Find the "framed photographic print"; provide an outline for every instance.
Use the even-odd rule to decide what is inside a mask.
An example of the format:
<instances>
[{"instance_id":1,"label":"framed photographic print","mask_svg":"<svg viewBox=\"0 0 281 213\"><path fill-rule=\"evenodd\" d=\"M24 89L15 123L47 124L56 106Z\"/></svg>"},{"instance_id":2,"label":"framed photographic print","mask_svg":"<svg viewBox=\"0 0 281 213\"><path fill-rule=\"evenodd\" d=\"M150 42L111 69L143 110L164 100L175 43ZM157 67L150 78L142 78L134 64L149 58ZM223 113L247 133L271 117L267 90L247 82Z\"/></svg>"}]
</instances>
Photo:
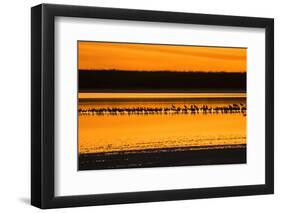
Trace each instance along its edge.
<instances>
[{"instance_id":1,"label":"framed photographic print","mask_svg":"<svg viewBox=\"0 0 281 213\"><path fill-rule=\"evenodd\" d=\"M41 208L51 208L98 205L161 201L248 195L271 194L274 190L274 153L273 149L274 133L274 22L271 18L261 18L137 10L43 4L31 8L31 35L32 43L31 84L32 91L31 190L31 204Z\"/></svg>"}]
</instances>

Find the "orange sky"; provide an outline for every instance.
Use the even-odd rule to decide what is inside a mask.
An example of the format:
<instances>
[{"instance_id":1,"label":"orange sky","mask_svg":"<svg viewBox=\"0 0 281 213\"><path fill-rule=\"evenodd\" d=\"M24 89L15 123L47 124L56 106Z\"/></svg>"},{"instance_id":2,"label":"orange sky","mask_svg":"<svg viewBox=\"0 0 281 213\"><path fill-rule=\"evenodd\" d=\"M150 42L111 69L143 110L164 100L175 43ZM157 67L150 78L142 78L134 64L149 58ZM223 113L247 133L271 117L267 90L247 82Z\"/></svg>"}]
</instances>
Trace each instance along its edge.
<instances>
[{"instance_id":1,"label":"orange sky","mask_svg":"<svg viewBox=\"0 0 281 213\"><path fill-rule=\"evenodd\" d=\"M158 70L181 71L209 71L242 72L246 71L246 48L223 48L192 46L159 45L139 44L114 43L108 42L80 42L78 44L78 59L79 69L108 69L154 71Z\"/></svg>"}]
</instances>

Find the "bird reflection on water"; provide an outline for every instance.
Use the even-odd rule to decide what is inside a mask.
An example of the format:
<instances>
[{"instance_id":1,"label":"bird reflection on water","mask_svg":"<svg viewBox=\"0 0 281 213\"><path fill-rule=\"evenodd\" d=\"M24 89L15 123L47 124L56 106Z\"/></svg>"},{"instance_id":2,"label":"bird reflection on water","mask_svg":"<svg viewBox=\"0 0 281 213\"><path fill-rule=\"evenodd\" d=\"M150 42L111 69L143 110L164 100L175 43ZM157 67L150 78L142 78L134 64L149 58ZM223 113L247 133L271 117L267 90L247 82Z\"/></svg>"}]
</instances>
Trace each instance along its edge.
<instances>
[{"instance_id":1,"label":"bird reflection on water","mask_svg":"<svg viewBox=\"0 0 281 213\"><path fill-rule=\"evenodd\" d=\"M179 106L172 105L169 107L123 107L125 108L119 107L111 107L104 108L102 107L98 108L92 107L94 108L81 108L78 110L79 114L94 115L140 115L167 114L194 114L201 113L206 114L211 113L209 114L216 113L242 113L245 117L247 109L246 106L242 103L238 104L231 104L223 106L212 106L204 105L198 106L194 104L193 104L188 107L187 105Z\"/></svg>"}]
</instances>

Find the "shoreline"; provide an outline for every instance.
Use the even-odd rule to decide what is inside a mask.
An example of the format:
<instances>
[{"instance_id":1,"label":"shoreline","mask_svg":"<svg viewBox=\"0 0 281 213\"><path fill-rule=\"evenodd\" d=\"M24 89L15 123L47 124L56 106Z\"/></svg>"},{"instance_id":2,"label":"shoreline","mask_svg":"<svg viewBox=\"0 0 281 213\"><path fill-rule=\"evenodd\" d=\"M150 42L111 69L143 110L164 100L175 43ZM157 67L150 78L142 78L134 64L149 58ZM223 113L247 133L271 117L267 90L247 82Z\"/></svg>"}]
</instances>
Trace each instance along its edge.
<instances>
[{"instance_id":1,"label":"shoreline","mask_svg":"<svg viewBox=\"0 0 281 213\"><path fill-rule=\"evenodd\" d=\"M230 164L242 164L246 163L246 144L241 145L229 146L221 146L213 148L209 148L197 147L196 149L186 148L154 149L147 150L143 151L128 151L105 153L83 154L79 154L78 159L78 171L89 170L119 169L138 168L166 167L177 166L190 166L207 165Z\"/></svg>"}]
</instances>

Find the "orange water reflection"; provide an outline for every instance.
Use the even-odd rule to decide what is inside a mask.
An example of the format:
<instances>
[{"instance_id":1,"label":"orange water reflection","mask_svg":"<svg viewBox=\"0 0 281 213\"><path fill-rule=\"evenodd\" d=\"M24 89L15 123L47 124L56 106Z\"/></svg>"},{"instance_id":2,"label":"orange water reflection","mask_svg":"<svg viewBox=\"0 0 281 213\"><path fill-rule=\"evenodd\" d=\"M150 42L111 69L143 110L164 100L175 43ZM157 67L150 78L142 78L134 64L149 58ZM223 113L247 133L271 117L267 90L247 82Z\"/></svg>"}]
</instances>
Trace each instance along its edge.
<instances>
[{"instance_id":1,"label":"orange water reflection","mask_svg":"<svg viewBox=\"0 0 281 213\"><path fill-rule=\"evenodd\" d=\"M209 146L246 144L246 116L239 114L188 114L166 115L110 115L105 116L89 115L79 115L79 128L78 133L79 137L79 153L90 153L135 150L165 148L203 146ZM183 97L172 100L168 99L161 101L152 99L149 101L138 101L134 99L134 101L108 101L104 100L100 101L95 100L84 102L79 100L79 108L92 106L97 107L103 106L109 107L115 105L127 107L139 105L146 106L153 106L191 104L206 104L214 106L222 105L232 103L242 103L246 104L246 98L228 98L210 99L207 97L198 99L182 98Z\"/></svg>"}]
</instances>

